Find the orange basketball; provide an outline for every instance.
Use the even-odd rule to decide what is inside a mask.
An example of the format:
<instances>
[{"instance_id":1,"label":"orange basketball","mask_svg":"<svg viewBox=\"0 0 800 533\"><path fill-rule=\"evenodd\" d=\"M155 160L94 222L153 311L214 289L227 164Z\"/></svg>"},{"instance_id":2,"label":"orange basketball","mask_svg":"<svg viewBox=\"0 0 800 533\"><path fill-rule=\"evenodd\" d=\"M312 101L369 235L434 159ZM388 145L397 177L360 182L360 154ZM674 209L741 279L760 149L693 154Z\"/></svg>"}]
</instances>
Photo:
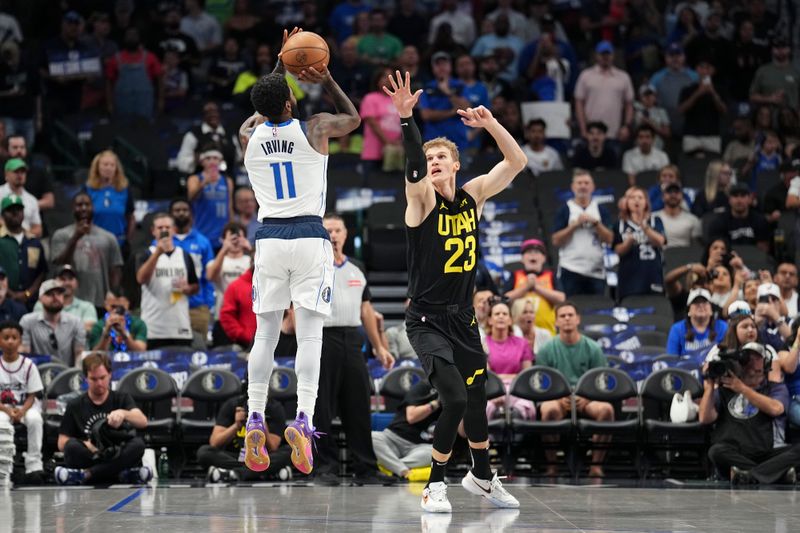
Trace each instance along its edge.
<instances>
[{"instance_id":1,"label":"orange basketball","mask_svg":"<svg viewBox=\"0 0 800 533\"><path fill-rule=\"evenodd\" d=\"M288 39L282 48L281 60L287 70L293 74L297 75L304 69L311 67L319 70L324 66L328 66L330 55L328 45L324 39L316 33L303 31L295 34Z\"/></svg>"}]
</instances>

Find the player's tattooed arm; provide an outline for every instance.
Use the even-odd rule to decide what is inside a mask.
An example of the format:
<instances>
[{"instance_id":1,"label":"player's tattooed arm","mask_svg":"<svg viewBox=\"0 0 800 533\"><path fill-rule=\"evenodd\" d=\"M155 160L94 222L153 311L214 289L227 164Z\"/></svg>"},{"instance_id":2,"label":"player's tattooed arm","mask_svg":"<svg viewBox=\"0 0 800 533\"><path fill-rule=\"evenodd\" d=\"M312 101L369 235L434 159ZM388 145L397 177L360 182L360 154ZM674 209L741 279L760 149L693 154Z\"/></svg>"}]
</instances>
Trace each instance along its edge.
<instances>
[{"instance_id":1,"label":"player's tattooed arm","mask_svg":"<svg viewBox=\"0 0 800 533\"><path fill-rule=\"evenodd\" d=\"M312 116L307 123L307 137L313 148L323 154L328 154L328 139L344 136L356 129L361 123L361 119L356 107L332 77L325 65L320 70L310 67L301 71L298 77L301 81L321 84L331 97L337 112L336 114L326 113L319 113Z\"/></svg>"}]
</instances>

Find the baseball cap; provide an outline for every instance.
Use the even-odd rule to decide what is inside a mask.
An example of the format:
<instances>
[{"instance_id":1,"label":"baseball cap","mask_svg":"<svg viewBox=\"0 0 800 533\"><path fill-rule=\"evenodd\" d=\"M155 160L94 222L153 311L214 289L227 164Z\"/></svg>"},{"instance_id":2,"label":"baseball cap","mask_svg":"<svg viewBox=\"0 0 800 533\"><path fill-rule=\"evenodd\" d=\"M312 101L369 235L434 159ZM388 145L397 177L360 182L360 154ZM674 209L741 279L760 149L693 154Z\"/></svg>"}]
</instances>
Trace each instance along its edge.
<instances>
[{"instance_id":1,"label":"baseball cap","mask_svg":"<svg viewBox=\"0 0 800 533\"><path fill-rule=\"evenodd\" d=\"M555 24L555 20L553 16L549 13L546 13L540 18L539 23L540 21L540 26L550 25L554 25Z\"/></svg>"},{"instance_id":2,"label":"baseball cap","mask_svg":"<svg viewBox=\"0 0 800 533\"><path fill-rule=\"evenodd\" d=\"M674 42L670 44L669 44L666 50L666 54L669 55L680 55L684 53L684 51L682 47L679 43L675 42Z\"/></svg>"},{"instance_id":3,"label":"baseball cap","mask_svg":"<svg viewBox=\"0 0 800 533\"><path fill-rule=\"evenodd\" d=\"M1 265L0 267L0 277L7 277L7 274L5 270Z\"/></svg>"},{"instance_id":4,"label":"baseball cap","mask_svg":"<svg viewBox=\"0 0 800 533\"><path fill-rule=\"evenodd\" d=\"M642 96L649 93L655 94L656 90L654 86L649 84L644 84L639 87L639 95Z\"/></svg>"},{"instance_id":5,"label":"baseball cap","mask_svg":"<svg viewBox=\"0 0 800 533\"><path fill-rule=\"evenodd\" d=\"M736 316L745 315L751 315L752 311L746 301L740 300L736 300L728 306L727 313L729 319Z\"/></svg>"},{"instance_id":6,"label":"baseball cap","mask_svg":"<svg viewBox=\"0 0 800 533\"><path fill-rule=\"evenodd\" d=\"M534 249L546 254L546 247L544 243L538 239L533 238L523 241L521 247L521 253L524 253L529 250Z\"/></svg>"},{"instance_id":7,"label":"baseball cap","mask_svg":"<svg viewBox=\"0 0 800 533\"><path fill-rule=\"evenodd\" d=\"M759 286L757 292L757 298L768 296L772 296L778 299L782 298L781 297L780 290L778 286L774 283L764 283Z\"/></svg>"},{"instance_id":8,"label":"baseball cap","mask_svg":"<svg viewBox=\"0 0 800 533\"><path fill-rule=\"evenodd\" d=\"M600 54L607 53L614 53L614 48L612 43L606 40L603 40L596 44L595 52Z\"/></svg>"},{"instance_id":9,"label":"baseball cap","mask_svg":"<svg viewBox=\"0 0 800 533\"><path fill-rule=\"evenodd\" d=\"M775 37L771 41L771 48L782 48L790 46L788 40L783 36L780 35Z\"/></svg>"},{"instance_id":10,"label":"baseball cap","mask_svg":"<svg viewBox=\"0 0 800 533\"><path fill-rule=\"evenodd\" d=\"M697 300L701 298L709 302L711 301L711 295L707 289L701 288L697 288L690 291L687 299L687 307L693 303Z\"/></svg>"},{"instance_id":11,"label":"baseball cap","mask_svg":"<svg viewBox=\"0 0 800 533\"><path fill-rule=\"evenodd\" d=\"M749 342L742 346L739 350L743 352L748 351L754 352L760 355L767 360L768 356L768 353L764 345L760 343L756 342Z\"/></svg>"},{"instance_id":12,"label":"baseball cap","mask_svg":"<svg viewBox=\"0 0 800 533\"><path fill-rule=\"evenodd\" d=\"M741 182L737 182L730 187L729 194L732 196L746 194L750 194L750 189L747 183Z\"/></svg>"},{"instance_id":13,"label":"baseball cap","mask_svg":"<svg viewBox=\"0 0 800 533\"><path fill-rule=\"evenodd\" d=\"M678 182L671 182L663 184L662 183L661 188L662 192L675 191L682 191L682 185Z\"/></svg>"},{"instance_id":14,"label":"baseball cap","mask_svg":"<svg viewBox=\"0 0 800 533\"><path fill-rule=\"evenodd\" d=\"M18 170L22 168L26 168L27 170L27 165L23 159L19 158L13 158L8 160L5 164L4 170L7 172L13 172Z\"/></svg>"},{"instance_id":15,"label":"baseball cap","mask_svg":"<svg viewBox=\"0 0 800 533\"><path fill-rule=\"evenodd\" d=\"M56 279L50 279L45 281L40 285L39 292L39 297L53 290L59 290L64 291L63 287L60 281Z\"/></svg>"},{"instance_id":16,"label":"baseball cap","mask_svg":"<svg viewBox=\"0 0 800 533\"><path fill-rule=\"evenodd\" d=\"M24 208L24 205L21 197L17 195L14 194L7 196L0 201L0 213L4 211L8 208L14 206L20 206Z\"/></svg>"},{"instance_id":17,"label":"baseball cap","mask_svg":"<svg viewBox=\"0 0 800 533\"><path fill-rule=\"evenodd\" d=\"M73 23L80 23L83 21L83 17L77 11L71 10L65 13L62 19L63 21Z\"/></svg>"},{"instance_id":18,"label":"baseball cap","mask_svg":"<svg viewBox=\"0 0 800 533\"><path fill-rule=\"evenodd\" d=\"M431 63L432 65L436 63L441 60L445 60L449 61L451 60L451 56L447 52L441 51L437 51L439 52L434 53L431 58Z\"/></svg>"},{"instance_id":19,"label":"baseball cap","mask_svg":"<svg viewBox=\"0 0 800 533\"><path fill-rule=\"evenodd\" d=\"M57 275L55 276L59 277L66 272L69 272L76 276L76 272L72 265L68 264L63 264L57 271Z\"/></svg>"}]
</instances>

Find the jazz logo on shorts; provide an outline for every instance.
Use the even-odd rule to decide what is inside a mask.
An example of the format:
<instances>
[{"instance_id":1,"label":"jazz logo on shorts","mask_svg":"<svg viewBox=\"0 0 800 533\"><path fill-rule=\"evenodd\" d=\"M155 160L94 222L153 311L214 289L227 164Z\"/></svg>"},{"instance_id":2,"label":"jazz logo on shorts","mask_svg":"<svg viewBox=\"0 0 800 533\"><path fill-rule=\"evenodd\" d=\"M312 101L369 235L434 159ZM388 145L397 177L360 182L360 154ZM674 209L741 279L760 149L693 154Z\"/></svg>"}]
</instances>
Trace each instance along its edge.
<instances>
[{"instance_id":1,"label":"jazz logo on shorts","mask_svg":"<svg viewBox=\"0 0 800 533\"><path fill-rule=\"evenodd\" d=\"M484 373L484 369L477 369L472 376L467 378L466 380L466 384L468 385L472 385L478 376L483 374Z\"/></svg>"},{"instance_id":2,"label":"jazz logo on shorts","mask_svg":"<svg viewBox=\"0 0 800 533\"><path fill-rule=\"evenodd\" d=\"M330 303L331 299L331 288L329 287L325 287L322 292L321 296L324 302L329 303Z\"/></svg>"}]
</instances>

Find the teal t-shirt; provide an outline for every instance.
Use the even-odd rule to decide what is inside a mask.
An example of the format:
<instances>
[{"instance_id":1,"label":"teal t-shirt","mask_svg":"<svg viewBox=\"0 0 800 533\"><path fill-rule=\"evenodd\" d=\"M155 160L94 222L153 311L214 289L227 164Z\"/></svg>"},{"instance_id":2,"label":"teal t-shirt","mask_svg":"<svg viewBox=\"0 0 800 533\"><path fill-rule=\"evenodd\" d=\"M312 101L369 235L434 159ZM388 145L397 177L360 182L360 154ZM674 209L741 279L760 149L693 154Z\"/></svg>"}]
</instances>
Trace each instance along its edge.
<instances>
[{"instance_id":1,"label":"teal t-shirt","mask_svg":"<svg viewBox=\"0 0 800 533\"><path fill-rule=\"evenodd\" d=\"M574 387L582 375L594 368L609 366L600 346L594 340L582 335L579 341L573 345L567 345L557 336L542 347L536 354L536 364L557 369L567 377L570 383Z\"/></svg>"}]
</instances>

